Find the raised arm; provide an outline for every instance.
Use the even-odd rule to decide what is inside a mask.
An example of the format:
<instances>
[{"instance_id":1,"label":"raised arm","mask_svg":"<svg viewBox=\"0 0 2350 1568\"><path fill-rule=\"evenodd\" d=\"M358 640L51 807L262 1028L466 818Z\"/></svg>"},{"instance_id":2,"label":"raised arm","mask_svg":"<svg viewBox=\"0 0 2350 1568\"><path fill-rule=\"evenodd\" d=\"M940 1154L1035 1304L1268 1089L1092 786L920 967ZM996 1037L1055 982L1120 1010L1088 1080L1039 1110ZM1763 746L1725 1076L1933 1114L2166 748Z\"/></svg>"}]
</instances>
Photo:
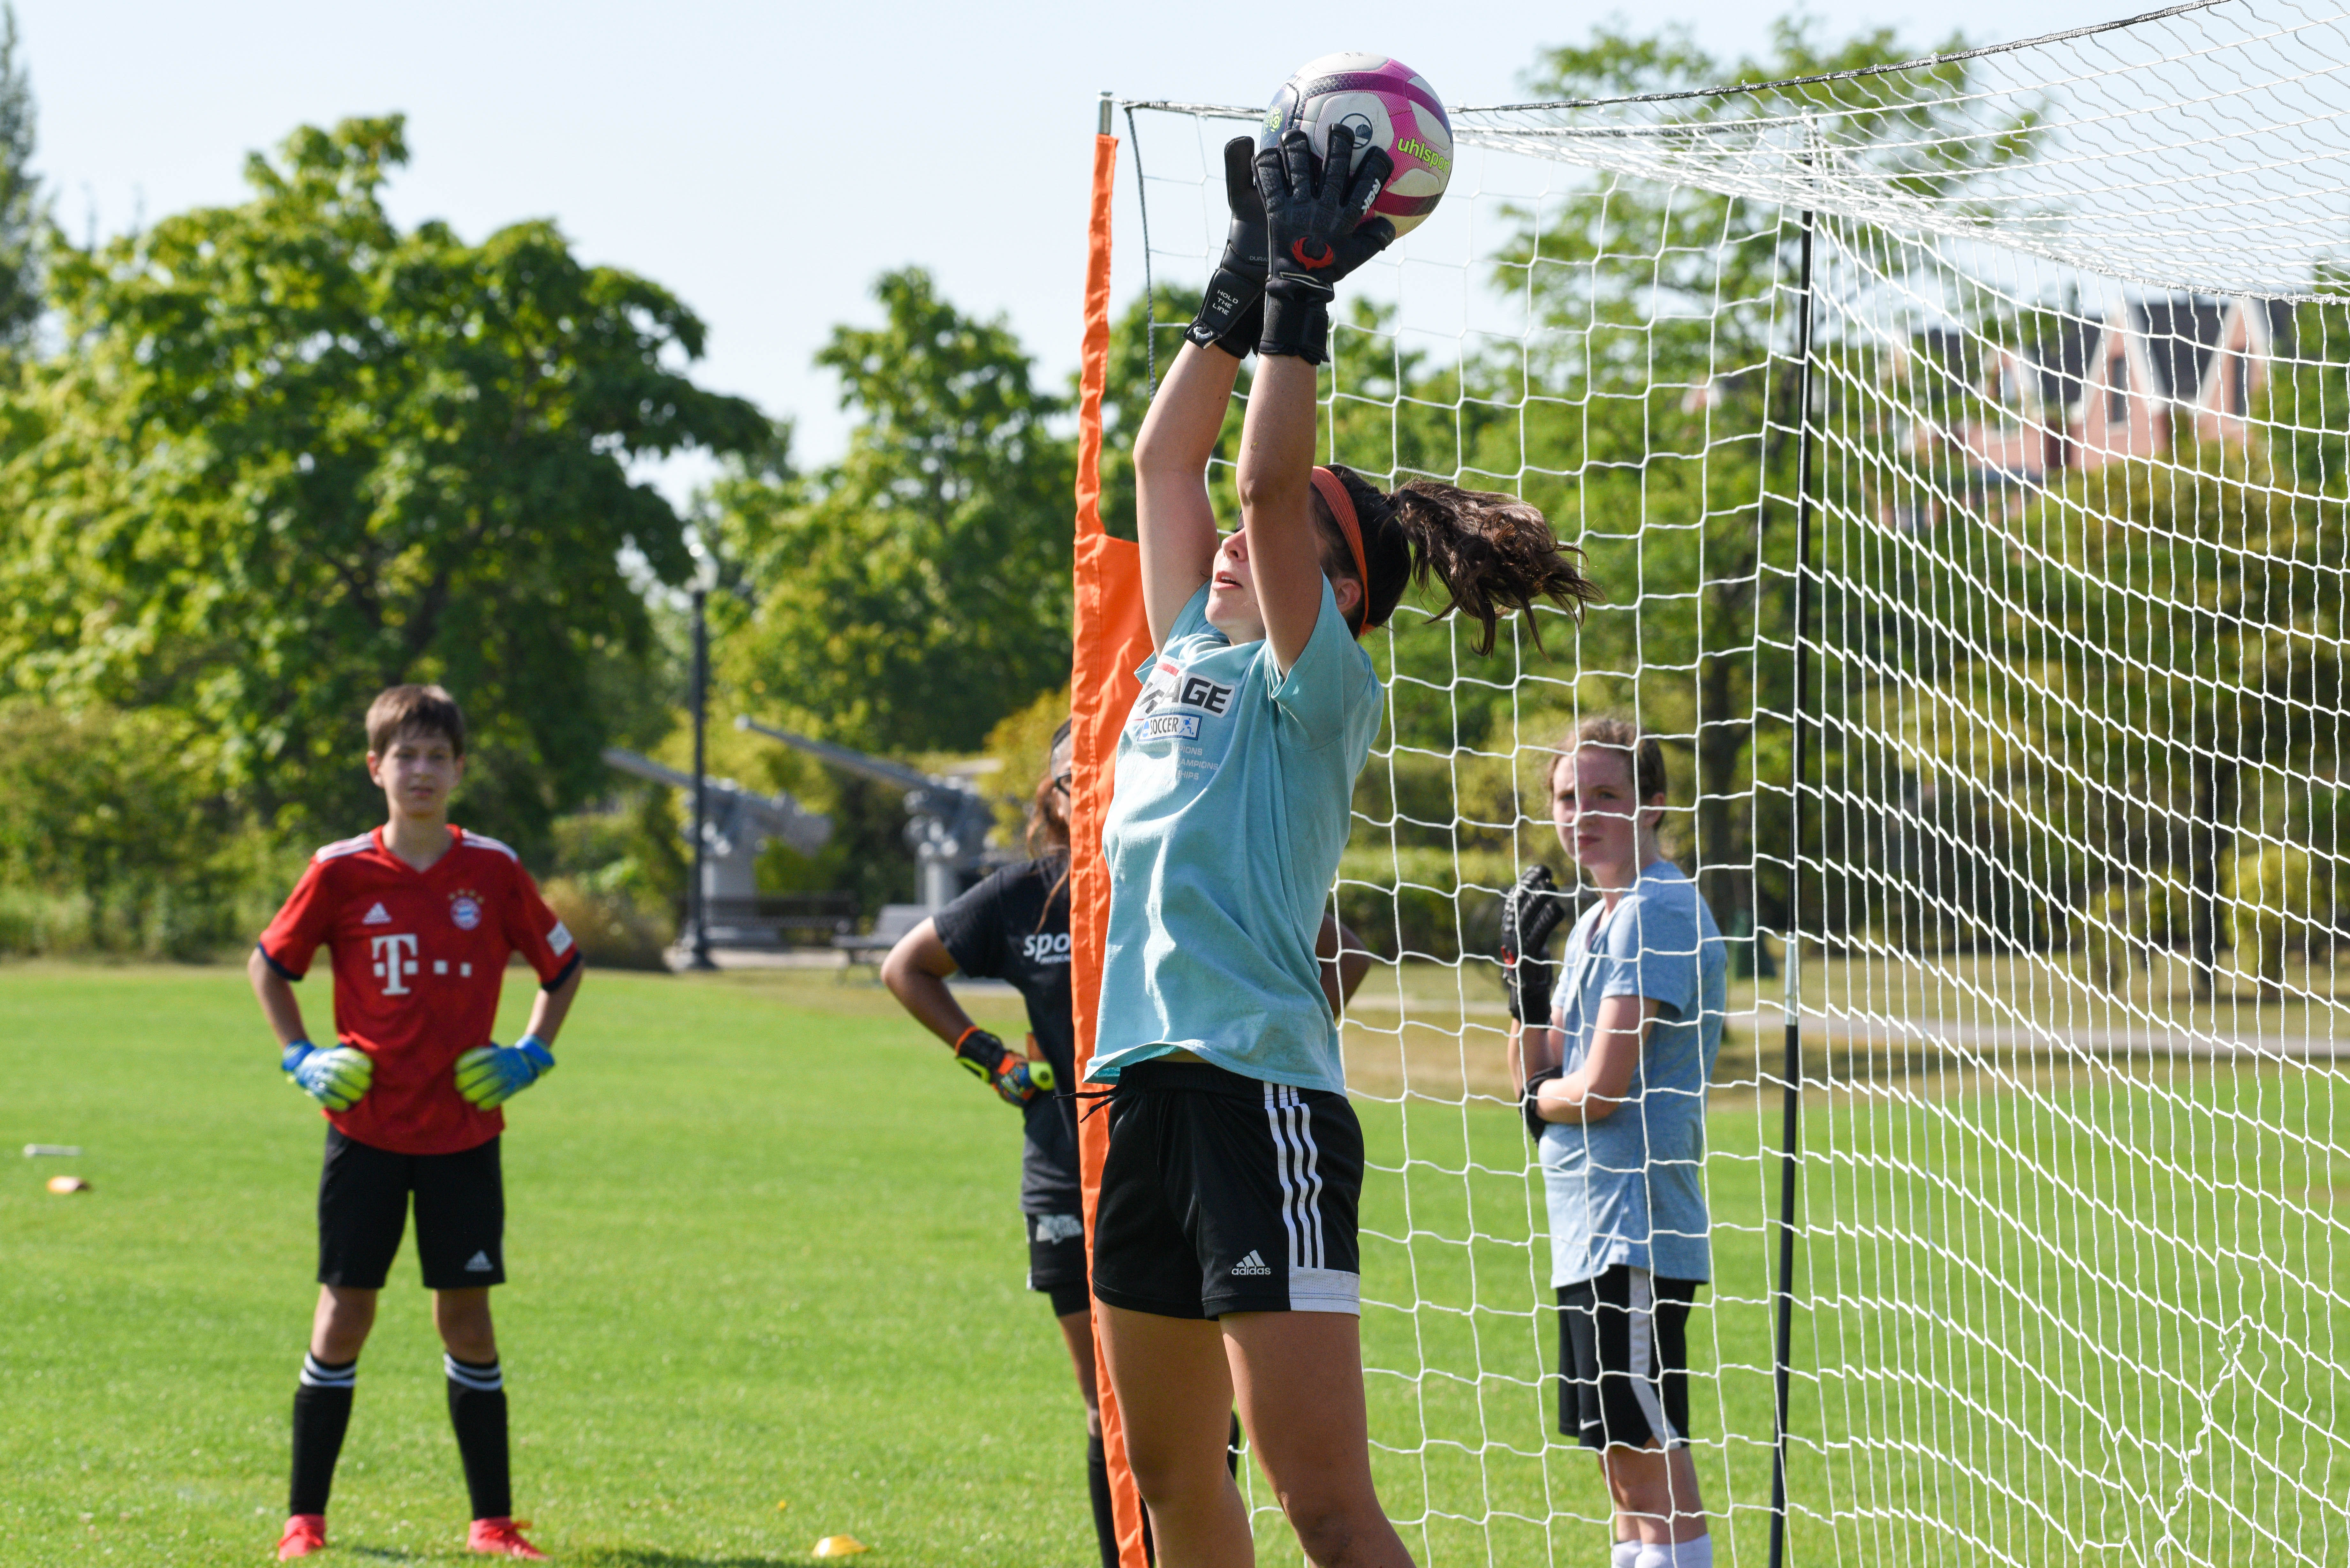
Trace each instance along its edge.
<instances>
[{"instance_id":1,"label":"raised arm","mask_svg":"<svg viewBox=\"0 0 2350 1568\"><path fill-rule=\"evenodd\" d=\"M1154 647L1163 646L1182 607L1210 578L1220 540L1208 488L1207 473L1242 362L1222 348L1186 341L1157 391L1135 442L1134 454L1145 607Z\"/></svg>"},{"instance_id":2,"label":"raised arm","mask_svg":"<svg viewBox=\"0 0 2350 1568\"><path fill-rule=\"evenodd\" d=\"M1258 607L1276 666L1285 672L1305 650L1318 618L1324 586L1320 544L1310 507L1316 430L1316 366L1298 357L1269 357L1262 360L1248 403L1240 457L1238 485L1250 566Z\"/></svg>"},{"instance_id":3,"label":"raised arm","mask_svg":"<svg viewBox=\"0 0 2350 1568\"><path fill-rule=\"evenodd\" d=\"M1363 221L1393 164L1387 152L1373 148L1356 167L1352 132L1342 125L1330 130L1326 166L1302 130L1293 130L1257 155L1256 174L1269 239L1264 329L1243 427L1238 483L1249 561L1258 607L1276 667L1285 672L1304 651L1314 631L1324 591L1320 545L1310 504L1316 431L1315 369L1327 354L1327 311L1337 281L1393 240L1394 229L1384 218Z\"/></svg>"}]
</instances>

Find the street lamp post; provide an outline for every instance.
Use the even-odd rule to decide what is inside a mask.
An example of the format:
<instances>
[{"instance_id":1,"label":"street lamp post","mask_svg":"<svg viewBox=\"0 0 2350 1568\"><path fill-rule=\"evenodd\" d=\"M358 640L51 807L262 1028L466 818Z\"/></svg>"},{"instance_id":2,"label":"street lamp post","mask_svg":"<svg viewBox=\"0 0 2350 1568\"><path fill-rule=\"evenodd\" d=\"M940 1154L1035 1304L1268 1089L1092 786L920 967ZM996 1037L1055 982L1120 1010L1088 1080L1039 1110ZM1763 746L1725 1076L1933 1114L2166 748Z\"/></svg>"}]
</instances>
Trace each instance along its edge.
<instances>
[{"instance_id":1,"label":"street lamp post","mask_svg":"<svg viewBox=\"0 0 2350 1568\"><path fill-rule=\"evenodd\" d=\"M707 842L708 802L705 748L706 701L708 679L707 597L717 583L717 561L696 540L692 547L696 565L690 585L693 624L693 655L691 686L694 764L691 969L706 971L717 968L711 956L708 924Z\"/></svg>"}]
</instances>

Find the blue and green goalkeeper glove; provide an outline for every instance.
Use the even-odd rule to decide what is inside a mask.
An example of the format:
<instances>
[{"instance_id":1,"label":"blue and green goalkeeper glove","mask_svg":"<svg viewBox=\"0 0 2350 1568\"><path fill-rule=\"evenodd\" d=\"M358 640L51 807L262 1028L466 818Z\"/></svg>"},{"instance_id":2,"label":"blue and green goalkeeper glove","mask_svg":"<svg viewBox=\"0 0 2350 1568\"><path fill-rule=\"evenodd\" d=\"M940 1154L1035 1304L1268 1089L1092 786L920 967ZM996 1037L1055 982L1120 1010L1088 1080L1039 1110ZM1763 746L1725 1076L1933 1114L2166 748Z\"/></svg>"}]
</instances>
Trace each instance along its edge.
<instances>
[{"instance_id":1,"label":"blue and green goalkeeper glove","mask_svg":"<svg viewBox=\"0 0 2350 1568\"><path fill-rule=\"evenodd\" d=\"M306 1040L297 1040L283 1046L282 1068L298 1086L332 1111L347 1111L365 1095L371 1084L372 1062L366 1053L344 1044L322 1050Z\"/></svg>"},{"instance_id":2,"label":"blue and green goalkeeper glove","mask_svg":"<svg viewBox=\"0 0 2350 1568\"><path fill-rule=\"evenodd\" d=\"M1039 1094L1053 1092L1056 1078L1049 1061L1029 1061L1008 1049L995 1035L975 1026L966 1031L955 1045L955 1060L990 1086L1009 1104L1021 1107Z\"/></svg>"},{"instance_id":3,"label":"blue and green goalkeeper glove","mask_svg":"<svg viewBox=\"0 0 2350 1568\"><path fill-rule=\"evenodd\" d=\"M555 1061L548 1047L535 1035L525 1035L510 1048L491 1045L470 1050L458 1058L455 1070L455 1083L461 1096L479 1109L493 1109L552 1070Z\"/></svg>"}]
</instances>

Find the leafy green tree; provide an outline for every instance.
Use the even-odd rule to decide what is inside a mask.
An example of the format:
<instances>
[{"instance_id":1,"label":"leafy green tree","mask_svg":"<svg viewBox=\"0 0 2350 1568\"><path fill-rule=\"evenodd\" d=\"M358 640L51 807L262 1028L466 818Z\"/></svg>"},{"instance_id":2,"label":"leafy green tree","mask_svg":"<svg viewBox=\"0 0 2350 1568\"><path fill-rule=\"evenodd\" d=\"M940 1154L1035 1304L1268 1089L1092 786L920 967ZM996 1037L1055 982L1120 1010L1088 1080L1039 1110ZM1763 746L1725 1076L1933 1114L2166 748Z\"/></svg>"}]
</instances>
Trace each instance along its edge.
<instances>
[{"instance_id":1,"label":"leafy green tree","mask_svg":"<svg viewBox=\"0 0 2350 1568\"><path fill-rule=\"evenodd\" d=\"M1784 841L1783 796L1752 790L1757 769L1784 778L1783 736L1758 736L1752 719L1759 704L1785 709L1785 670L1760 669L1752 653L1759 627L1783 638L1789 626L1799 366L1792 356L1800 231L1794 213L1755 200L1603 175L1524 217L1520 233L1497 258L1495 286L1531 301L1537 328L1525 353L1463 364L1459 376L1467 399L1452 428L1421 442L1472 472L1526 476L1526 493L1589 552L1588 572L1609 595L1575 638L1575 674L1586 702L1632 701L1659 727L1693 736L1695 852L1710 898L1725 912L1752 908L1743 873L1758 836ZM1897 165L1903 188L1922 198L1961 200L1970 183L2029 149L2034 117L2022 114L1998 136L1939 139L1949 109L1918 99L1963 100L1967 61L1905 73L1881 100L1846 83L1770 88L1759 84L1907 60L1917 53L1883 28L1824 44L1807 20L1776 23L1768 54L1731 64L1707 55L1679 28L1645 36L1602 26L1586 44L1551 51L1528 84L1542 98L1597 99L1747 82L1756 90L1690 98L1656 109L1658 118L1689 126L1804 112L1846 163ZM1766 910L1786 889L1764 888Z\"/></svg>"},{"instance_id":2,"label":"leafy green tree","mask_svg":"<svg viewBox=\"0 0 2350 1568\"><path fill-rule=\"evenodd\" d=\"M209 789L204 761L217 741L189 717L165 710L122 711L90 703L72 711L22 696L0 699L0 905L48 914L36 932L0 914L0 950L77 948L196 958L250 940L299 867L266 846L226 800Z\"/></svg>"},{"instance_id":3,"label":"leafy green tree","mask_svg":"<svg viewBox=\"0 0 2350 1568\"><path fill-rule=\"evenodd\" d=\"M44 306L40 253L44 212L38 181L29 168L36 145L36 107L27 69L20 54L20 38L13 5L0 5L0 348L19 351L28 345Z\"/></svg>"},{"instance_id":4,"label":"leafy green tree","mask_svg":"<svg viewBox=\"0 0 2350 1568\"><path fill-rule=\"evenodd\" d=\"M724 638L723 674L738 698L829 739L876 753L971 750L999 721L1067 680L1071 647L1071 568L1074 444L1057 425L1066 405L1035 385L1032 362L1004 322L973 320L941 296L927 272L910 268L882 275L873 289L885 315L879 327L838 327L816 360L842 379L842 406L856 416L847 452L839 462L803 476L780 459L737 466L713 490L712 524L742 576L751 607Z\"/></svg>"},{"instance_id":5,"label":"leafy green tree","mask_svg":"<svg viewBox=\"0 0 2350 1568\"><path fill-rule=\"evenodd\" d=\"M2315 849L2323 898L2298 892L2293 915L2331 924L2335 780L2343 763L2339 715L2346 693L2342 562L2350 552L2350 513L2340 487L2296 489L2288 467L2264 448L2187 443L2164 461L2127 460L2069 477L2018 519L2012 538L1961 539L1957 522L1919 541L1917 602L1977 606L1966 642L1945 629L1947 742L1991 758L2026 786L2050 825L2084 824L2077 838L2043 830L2030 846L2042 873L2134 941L2186 941L2199 994L2211 994L2222 925L2218 906L2230 869L2272 849L2298 857L2303 884ZM2258 964L2264 984L2282 981L2282 944L2270 941ZM2282 914L2275 889L2241 894Z\"/></svg>"},{"instance_id":6,"label":"leafy green tree","mask_svg":"<svg viewBox=\"0 0 2350 1568\"><path fill-rule=\"evenodd\" d=\"M458 693L476 725L466 817L536 846L554 814L604 786L605 704L650 649L647 607L622 566L626 551L670 583L688 569L680 518L652 486L630 480L630 462L692 447L735 453L765 441L768 425L748 402L703 391L671 366L702 352L702 324L667 290L627 273L581 265L550 223L519 223L470 245L439 222L403 233L383 209L383 182L407 158L398 117L296 130L274 160L252 158L244 205L192 211L86 251L53 234L52 286L69 351L34 368L0 407L7 446L0 501L16 524L0 545L0 685L68 703L93 699L182 711L220 740L223 778L255 806L314 831L346 829L370 808L357 721L374 691L402 680L440 680Z\"/></svg>"}]
</instances>

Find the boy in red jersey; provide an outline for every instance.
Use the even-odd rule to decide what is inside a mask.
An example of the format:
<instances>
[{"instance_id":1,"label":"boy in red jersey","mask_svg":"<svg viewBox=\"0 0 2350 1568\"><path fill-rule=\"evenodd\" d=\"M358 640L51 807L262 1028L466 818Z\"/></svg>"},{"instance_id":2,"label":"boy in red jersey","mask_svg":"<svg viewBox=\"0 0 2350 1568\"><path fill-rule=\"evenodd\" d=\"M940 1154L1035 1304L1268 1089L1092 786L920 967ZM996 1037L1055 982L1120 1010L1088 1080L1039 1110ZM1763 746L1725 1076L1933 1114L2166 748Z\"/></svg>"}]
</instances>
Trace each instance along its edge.
<instances>
[{"instance_id":1,"label":"boy in red jersey","mask_svg":"<svg viewBox=\"0 0 2350 1568\"><path fill-rule=\"evenodd\" d=\"M369 776L385 790L389 818L380 829L320 848L248 961L253 985L295 1083L323 1103L328 1125L318 1201L320 1295L294 1407L291 1498L279 1560L306 1556L325 1545L324 1514L354 1395L356 1366L414 1198L419 1260L443 1346L449 1403L473 1511L468 1547L490 1554L540 1559L511 1517L506 1409L488 1293L504 1281L500 1104L554 1066L549 1048L580 983L580 953L508 846L449 824L449 799L463 774L464 721L454 701L438 686L403 685L381 692L367 712ZM332 950L337 1045L323 1051L310 1044L293 990L322 943ZM508 955L519 952L542 977L525 1036L509 1048L490 1042Z\"/></svg>"}]
</instances>

